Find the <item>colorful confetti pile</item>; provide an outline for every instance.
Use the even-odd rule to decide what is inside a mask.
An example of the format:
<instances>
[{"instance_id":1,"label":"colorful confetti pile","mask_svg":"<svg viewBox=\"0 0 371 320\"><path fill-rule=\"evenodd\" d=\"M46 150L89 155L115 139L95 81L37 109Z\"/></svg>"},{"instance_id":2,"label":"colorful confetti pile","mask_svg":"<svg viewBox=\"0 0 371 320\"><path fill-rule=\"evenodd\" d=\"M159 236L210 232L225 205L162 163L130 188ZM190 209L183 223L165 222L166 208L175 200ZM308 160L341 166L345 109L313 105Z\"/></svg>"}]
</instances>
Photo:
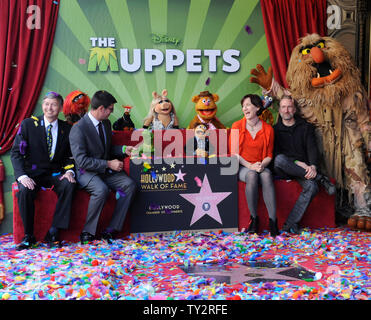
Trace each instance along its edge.
<instances>
[{"instance_id":1,"label":"colorful confetti pile","mask_svg":"<svg viewBox=\"0 0 371 320\"><path fill-rule=\"evenodd\" d=\"M98 240L89 245L82 245L78 243L69 243L61 248L49 248L44 244L39 244L36 248L24 251L16 251L12 235L0 236L0 299L7 300L31 299L36 300L67 300L71 299L134 300L186 300L195 299L242 300L246 299L255 300L370 300L371 295L370 268L371 257L370 246L370 233L364 233L343 228L331 229L306 230L300 235L292 235L284 234L272 239L267 233L260 236L237 232L231 233L221 232L194 232L186 233L176 232L166 235L133 235L126 239L115 240L112 245ZM312 278L295 281L281 281L251 283L247 282L234 284L218 283L213 277L191 276L184 272L180 267L197 266L239 264L266 260L302 266L316 275Z\"/></svg>"}]
</instances>

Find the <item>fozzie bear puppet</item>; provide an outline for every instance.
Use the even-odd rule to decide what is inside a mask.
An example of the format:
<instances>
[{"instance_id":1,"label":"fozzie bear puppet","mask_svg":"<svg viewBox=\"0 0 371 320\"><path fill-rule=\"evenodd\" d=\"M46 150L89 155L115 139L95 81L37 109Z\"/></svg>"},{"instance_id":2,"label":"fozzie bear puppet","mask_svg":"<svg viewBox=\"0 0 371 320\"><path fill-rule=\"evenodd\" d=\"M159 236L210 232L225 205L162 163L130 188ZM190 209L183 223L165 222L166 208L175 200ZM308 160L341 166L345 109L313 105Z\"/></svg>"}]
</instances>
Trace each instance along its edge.
<instances>
[{"instance_id":1,"label":"fozzie bear puppet","mask_svg":"<svg viewBox=\"0 0 371 320\"><path fill-rule=\"evenodd\" d=\"M264 89L262 94L271 94L279 99L284 94L290 94L297 101L300 115L315 126L321 152L323 152L324 168L328 175L336 179L338 187L346 189L350 198L354 195L354 213L348 221L348 225L362 229L371 229L371 213L370 176L366 166L365 151L371 151L371 126L369 116L369 104L365 90L362 85L359 71L353 62L350 54L339 42L330 37L322 37L317 34L311 34L300 39L299 43L292 51L286 75L289 90L285 90L273 79L272 68L268 68L268 74L260 64L250 71L253 76L250 81L258 84Z\"/></svg>"},{"instance_id":2,"label":"fozzie bear puppet","mask_svg":"<svg viewBox=\"0 0 371 320\"><path fill-rule=\"evenodd\" d=\"M212 94L208 91L201 91L200 94L193 97L191 101L195 103L195 110L197 114L191 121L188 126L188 129L194 129L197 123L208 124L209 130L222 129L226 128L219 120L216 116L217 111L217 107L216 103L219 99L219 97L216 93Z\"/></svg>"}]
</instances>

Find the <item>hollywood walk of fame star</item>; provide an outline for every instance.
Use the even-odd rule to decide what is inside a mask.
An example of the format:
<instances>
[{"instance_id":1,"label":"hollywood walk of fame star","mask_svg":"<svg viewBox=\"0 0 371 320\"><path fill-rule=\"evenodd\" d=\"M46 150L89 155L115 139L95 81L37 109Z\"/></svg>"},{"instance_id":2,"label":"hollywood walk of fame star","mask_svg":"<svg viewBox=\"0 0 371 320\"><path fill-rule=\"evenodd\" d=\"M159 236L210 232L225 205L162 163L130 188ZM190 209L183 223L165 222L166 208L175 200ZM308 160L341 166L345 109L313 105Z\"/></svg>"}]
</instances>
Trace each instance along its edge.
<instances>
[{"instance_id":1,"label":"hollywood walk of fame star","mask_svg":"<svg viewBox=\"0 0 371 320\"><path fill-rule=\"evenodd\" d=\"M236 264L229 266L218 266L213 265L209 266L199 266L184 268L181 269L191 276L201 276L210 278L214 278L216 282L221 283L225 282L233 285L246 282L251 283L262 282L285 281L298 281L304 277L309 278L313 277L312 273L304 269L291 266L279 267L256 268L241 264ZM302 273L306 273L303 277Z\"/></svg>"},{"instance_id":2,"label":"hollywood walk of fame star","mask_svg":"<svg viewBox=\"0 0 371 320\"><path fill-rule=\"evenodd\" d=\"M206 174L205 174L200 191L199 193L178 194L196 206L195 207L192 217L190 225L192 225L205 215L209 216L221 224L223 224L217 206L218 204L231 194L231 192L212 192L208 179Z\"/></svg>"},{"instance_id":3,"label":"hollywood walk of fame star","mask_svg":"<svg viewBox=\"0 0 371 320\"><path fill-rule=\"evenodd\" d=\"M186 174L187 173L182 173L181 169L179 169L178 173L173 174L176 176L176 181L180 180L184 181L184 177Z\"/></svg>"}]
</instances>

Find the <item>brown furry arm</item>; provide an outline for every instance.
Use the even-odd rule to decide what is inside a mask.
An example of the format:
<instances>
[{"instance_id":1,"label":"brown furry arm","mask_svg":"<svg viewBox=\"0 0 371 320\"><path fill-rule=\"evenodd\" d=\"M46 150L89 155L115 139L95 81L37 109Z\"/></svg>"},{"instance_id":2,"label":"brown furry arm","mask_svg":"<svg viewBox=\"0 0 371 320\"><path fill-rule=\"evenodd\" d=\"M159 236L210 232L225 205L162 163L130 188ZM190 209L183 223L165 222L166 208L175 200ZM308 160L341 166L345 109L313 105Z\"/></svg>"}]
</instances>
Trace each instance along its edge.
<instances>
[{"instance_id":1,"label":"brown furry arm","mask_svg":"<svg viewBox=\"0 0 371 320\"><path fill-rule=\"evenodd\" d=\"M271 65L268 69L268 72L265 72L265 70L263 66L259 64L258 64L255 69L251 69L250 74L256 77L250 77L250 82L252 83L256 83L266 90L268 90L271 86L273 75L273 71Z\"/></svg>"},{"instance_id":2,"label":"brown furry arm","mask_svg":"<svg viewBox=\"0 0 371 320\"><path fill-rule=\"evenodd\" d=\"M281 99L283 95L291 95L291 92L283 87L273 78L272 80L272 84L269 90L263 89L262 91L263 95L269 95L274 97L279 100Z\"/></svg>"}]
</instances>

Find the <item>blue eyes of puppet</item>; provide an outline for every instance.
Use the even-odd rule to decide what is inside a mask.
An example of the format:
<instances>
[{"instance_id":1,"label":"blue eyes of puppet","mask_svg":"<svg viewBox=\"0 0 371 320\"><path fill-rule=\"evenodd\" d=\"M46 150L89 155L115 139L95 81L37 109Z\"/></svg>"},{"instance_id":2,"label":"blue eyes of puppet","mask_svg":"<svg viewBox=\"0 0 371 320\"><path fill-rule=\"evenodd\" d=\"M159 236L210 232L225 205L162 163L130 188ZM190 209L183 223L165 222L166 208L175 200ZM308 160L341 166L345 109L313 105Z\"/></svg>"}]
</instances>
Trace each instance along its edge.
<instances>
[{"instance_id":1,"label":"blue eyes of puppet","mask_svg":"<svg viewBox=\"0 0 371 320\"><path fill-rule=\"evenodd\" d=\"M163 100L160 100L159 102L160 104L166 102L171 102L167 99Z\"/></svg>"}]
</instances>

